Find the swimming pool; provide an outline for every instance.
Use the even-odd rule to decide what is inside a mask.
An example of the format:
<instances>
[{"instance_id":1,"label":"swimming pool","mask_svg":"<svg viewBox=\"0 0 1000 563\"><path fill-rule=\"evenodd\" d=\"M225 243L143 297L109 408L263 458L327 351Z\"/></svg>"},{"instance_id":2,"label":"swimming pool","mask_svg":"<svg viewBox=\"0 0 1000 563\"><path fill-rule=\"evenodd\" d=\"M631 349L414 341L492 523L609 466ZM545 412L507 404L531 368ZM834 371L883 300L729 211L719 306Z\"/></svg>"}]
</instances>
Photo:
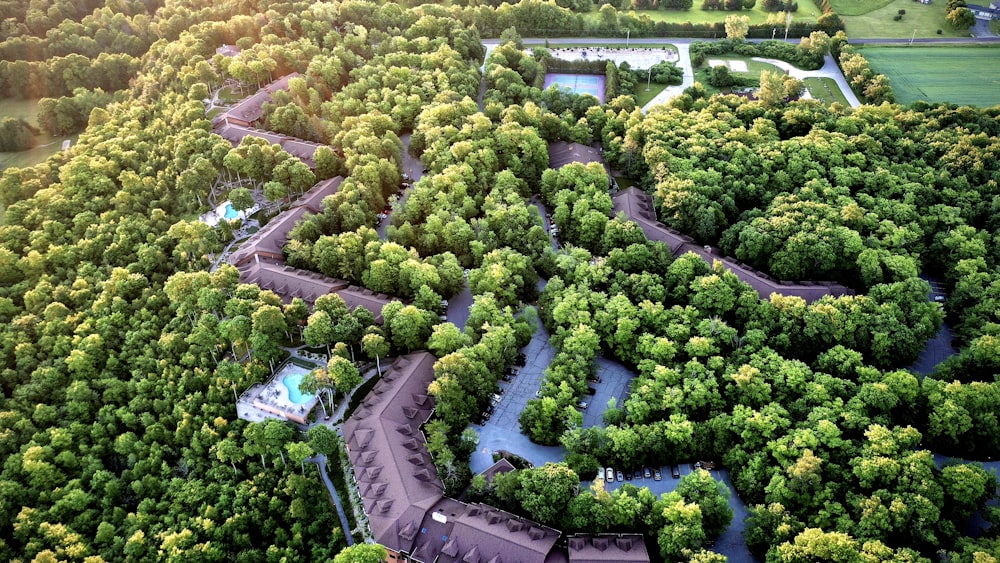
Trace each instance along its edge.
<instances>
[{"instance_id":1,"label":"swimming pool","mask_svg":"<svg viewBox=\"0 0 1000 563\"><path fill-rule=\"evenodd\" d=\"M568 74L552 73L546 75L544 86L547 88L554 85L560 88L567 89L579 94L589 94L595 97L603 103L605 83L605 77L601 75L585 74Z\"/></svg>"},{"instance_id":2,"label":"swimming pool","mask_svg":"<svg viewBox=\"0 0 1000 563\"><path fill-rule=\"evenodd\" d=\"M297 404L305 404L312 400L314 396L312 394L304 393L298 388L304 376L304 373L295 373L284 377L282 381L288 391L290 402Z\"/></svg>"},{"instance_id":3,"label":"swimming pool","mask_svg":"<svg viewBox=\"0 0 1000 563\"><path fill-rule=\"evenodd\" d=\"M231 203L226 203L225 207L224 218L230 220L237 218L239 215L237 211L233 207Z\"/></svg>"}]
</instances>

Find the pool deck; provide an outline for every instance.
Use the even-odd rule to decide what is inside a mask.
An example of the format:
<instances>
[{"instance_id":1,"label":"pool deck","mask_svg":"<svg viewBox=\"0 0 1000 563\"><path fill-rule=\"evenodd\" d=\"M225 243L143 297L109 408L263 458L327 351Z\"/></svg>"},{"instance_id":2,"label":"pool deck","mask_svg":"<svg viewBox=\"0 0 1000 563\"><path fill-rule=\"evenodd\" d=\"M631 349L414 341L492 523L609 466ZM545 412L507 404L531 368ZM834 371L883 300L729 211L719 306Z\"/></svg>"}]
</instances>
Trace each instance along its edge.
<instances>
[{"instance_id":1,"label":"pool deck","mask_svg":"<svg viewBox=\"0 0 1000 563\"><path fill-rule=\"evenodd\" d=\"M200 218L201 221L207 224L211 227L215 226L223 219L231 220L236 219L243 221L250 215L259 209L259 205L255 205L250 209L243 211L235 211L235 217L226 217L227 206L231 205L231 201L225 201L212 210L204 214Z\"/></svg>"},{"instance_id":2,"label":"pool deck","mask_svg":"<svg viewBox=\"0 0 1000 563\"><path fill-rule=\"evenodd\" d=\"M291 375L307 373L311 370L289 362L284 364L278 369L273 377L263 384L255 384L245 391L239 398L237 405L237 413L239 418L253 422L260 422L267 419L287 420L301 424L306 424L308 415L317 404L318 400L316 396L304 403L299 404L292 401L289 396L289 391L284 382L284 378Z\"/></svg>"}]
</instances>

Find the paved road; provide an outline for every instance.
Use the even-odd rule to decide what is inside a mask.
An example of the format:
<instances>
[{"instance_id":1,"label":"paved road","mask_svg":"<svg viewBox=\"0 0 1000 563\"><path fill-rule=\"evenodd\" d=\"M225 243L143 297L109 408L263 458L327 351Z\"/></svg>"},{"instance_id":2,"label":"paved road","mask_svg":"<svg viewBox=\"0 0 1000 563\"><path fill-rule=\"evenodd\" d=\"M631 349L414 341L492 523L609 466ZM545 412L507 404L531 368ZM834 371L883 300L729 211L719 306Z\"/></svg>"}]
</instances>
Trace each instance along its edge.
<instances>
[{"instance_id":1,"label":"paved road","mask_svg":"<svg viewBox=\"0 0 1000 563\"><path fill-rule=\"evenodd\" d=\"M577 44L584 43L598 45L610 44L618 45L623 43L623 38L524 38L522 41L524 45L544 45L547 40L550 46L557 46L563 44ZM949 38L939 37L914 39L912 43L933 44L992 43L1000 42L1000 37L971 37ZM683 43L689 44L694 41L713 41L713 39L699 38L657 37L655 38L631 38L628 44L645 45L660 45L668 43L677 46ZM882 44L910 44L910 38L858 38L850 37L850 43L855 44L871 43ZM483 44L490 50L499 44L499 40L484 40ZM800 43L801 38L790 38L784 41L795 44ZM760 42L767 39L749 39L748 42Z\"/></svg>"}]
</instances>

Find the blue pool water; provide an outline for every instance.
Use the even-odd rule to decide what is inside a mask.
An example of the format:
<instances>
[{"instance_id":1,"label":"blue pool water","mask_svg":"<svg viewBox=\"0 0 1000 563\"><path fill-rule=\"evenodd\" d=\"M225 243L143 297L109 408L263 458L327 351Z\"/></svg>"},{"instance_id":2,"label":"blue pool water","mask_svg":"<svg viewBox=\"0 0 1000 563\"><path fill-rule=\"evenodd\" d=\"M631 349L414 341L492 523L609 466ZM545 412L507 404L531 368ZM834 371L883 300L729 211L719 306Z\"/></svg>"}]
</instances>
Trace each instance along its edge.
<instances>
[{"instance_id":1,"label":"blue pool water","mask_svg":"<svg viewBox=\"0 0 1000 563\"><path fill-rule=\"evenodd\" d=\"M315 397L311 394L301 392L299 386L304 376L301 372L296 374L288 375L283 378L283 383L288 390L289 395L289 399L292 403L299 404L303 404L308 402Z\"/></svg>"},{"instance_id":2,"label":"blue pool water","mask_svg":"<svg viewBox=\"0 0 1000 563\"><path fill-rule=\"evenodd\" d=\"M231 203L227 203L225 207L224 218L228 220L234 219L238 217L238 212L232 207Z\"/></svg>"}]
</instances>

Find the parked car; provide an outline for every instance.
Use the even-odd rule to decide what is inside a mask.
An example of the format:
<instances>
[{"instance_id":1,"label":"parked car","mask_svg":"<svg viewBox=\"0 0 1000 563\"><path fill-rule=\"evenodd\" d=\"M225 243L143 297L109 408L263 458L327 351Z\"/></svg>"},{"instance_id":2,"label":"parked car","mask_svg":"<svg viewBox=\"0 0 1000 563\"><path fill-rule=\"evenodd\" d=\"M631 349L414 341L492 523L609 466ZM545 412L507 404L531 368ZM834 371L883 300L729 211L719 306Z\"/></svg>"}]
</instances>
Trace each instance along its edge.
<instances>
[{"instance_id":1,"label":"parked car","mask_svg":"<svg viewBox=\"0 0 1000 563\"><path fill-rule=\"evenodd\" d=\"M660 469L658 468L657 467L654 471L654 475L653 477L655 481L661 481L662 479L662 473Z\"/></svg>"},{"instance_id":2,"label":"parked car","mask_svg":"<svg viewBox=\"0 0 1000 563\"><path fill-rule=\"evenodd\" d=\"M643 469L644 477L646 478L650 478L652 475L651 469L647 467Z\"/></svg>"},{"instance_id":3,"label":"parked car","mask_svg":"<svg viewBox=\"0 0 1000 563\"><path fill-rule=\"evenodd\" d=\"M593 376L589 376L588 375L587 380L592 383L601 383L602 381L601 377L594 375Z\"/></svg>"},{"instance_id":4,"label":"parked car","mask_svg":"<svg viewBox=\"0 0 1000 563\"><path fill-rule=\"evenodd\" d=\"M638 480L643 478L643 474L641 470L636 470L635 473L635 479L637 479Z\"/></svg>"},{"instance_id":5,"label":"parked car","mask_svg":"<svg viewBox=\"0 0 1000 563\"><path fill-rule=\"evenodd\" d=\"M625 473L625 477L626 481L631 481L633 476L631 471L626 471Z\"/></svg>"},{"instance_id":6,"label":"parked car","mask_svg":"<svg viewBox=\"0 0 1000 563\"><path fill-rule=\"evenodd\" d=\"M501 377L502 381L506 382L510 382L512 380L512 376L510 374L506 373L504 373Z\"/></svg>"},{"instance_id":7,"label":"parked car","mask_svg":"<svg viewBox=\"0 0 1000 563\"><path fill-rule=\"evenodd\" d=\"M615 476L613 468L609 467L608 466L605 470L605 477L607 482L612 482L615 480Z\"/></svg>"},{"instance_id":8,"label":"parked car","mask_svg":"<svg viewBox=\"0 0 1000 563\"><path fill-rule=\"evenodd\" d=\"M586 401L579 401L577 405L577 408L581 410L585 410L589 405L590 404Z\"/></svg>"},{"instance_id":9,"label":"parked car","mask_svg":"<svg viewBox=\"0 0 1000 563\"><path fill-rule=\"evenodd\" d=\"M620 470L619 469L616 473L616 480L620 482L624 480L624 476L622 471Z\"/></svg>"},{"instance_id":10,"label":"parked car","mask_svg":"<svg viewBox=\"0 0 1000 563\"><path fill-rule=\"evenodd\" d=\"M673 478L678 479L681 477L680 469L678 465L673 465L671 468L672 476Z\"/></svg>"},{"instance_id":11,"label":"parked car","mask_svg":"<svg viewBox=\"0 0 1000 563\"><path fill-rule=\"evenodd\" d=\"M588 395L595 395L596 393L596 389L592 387L588 387L587 392Z\"/></svg>"}]
</instances>

